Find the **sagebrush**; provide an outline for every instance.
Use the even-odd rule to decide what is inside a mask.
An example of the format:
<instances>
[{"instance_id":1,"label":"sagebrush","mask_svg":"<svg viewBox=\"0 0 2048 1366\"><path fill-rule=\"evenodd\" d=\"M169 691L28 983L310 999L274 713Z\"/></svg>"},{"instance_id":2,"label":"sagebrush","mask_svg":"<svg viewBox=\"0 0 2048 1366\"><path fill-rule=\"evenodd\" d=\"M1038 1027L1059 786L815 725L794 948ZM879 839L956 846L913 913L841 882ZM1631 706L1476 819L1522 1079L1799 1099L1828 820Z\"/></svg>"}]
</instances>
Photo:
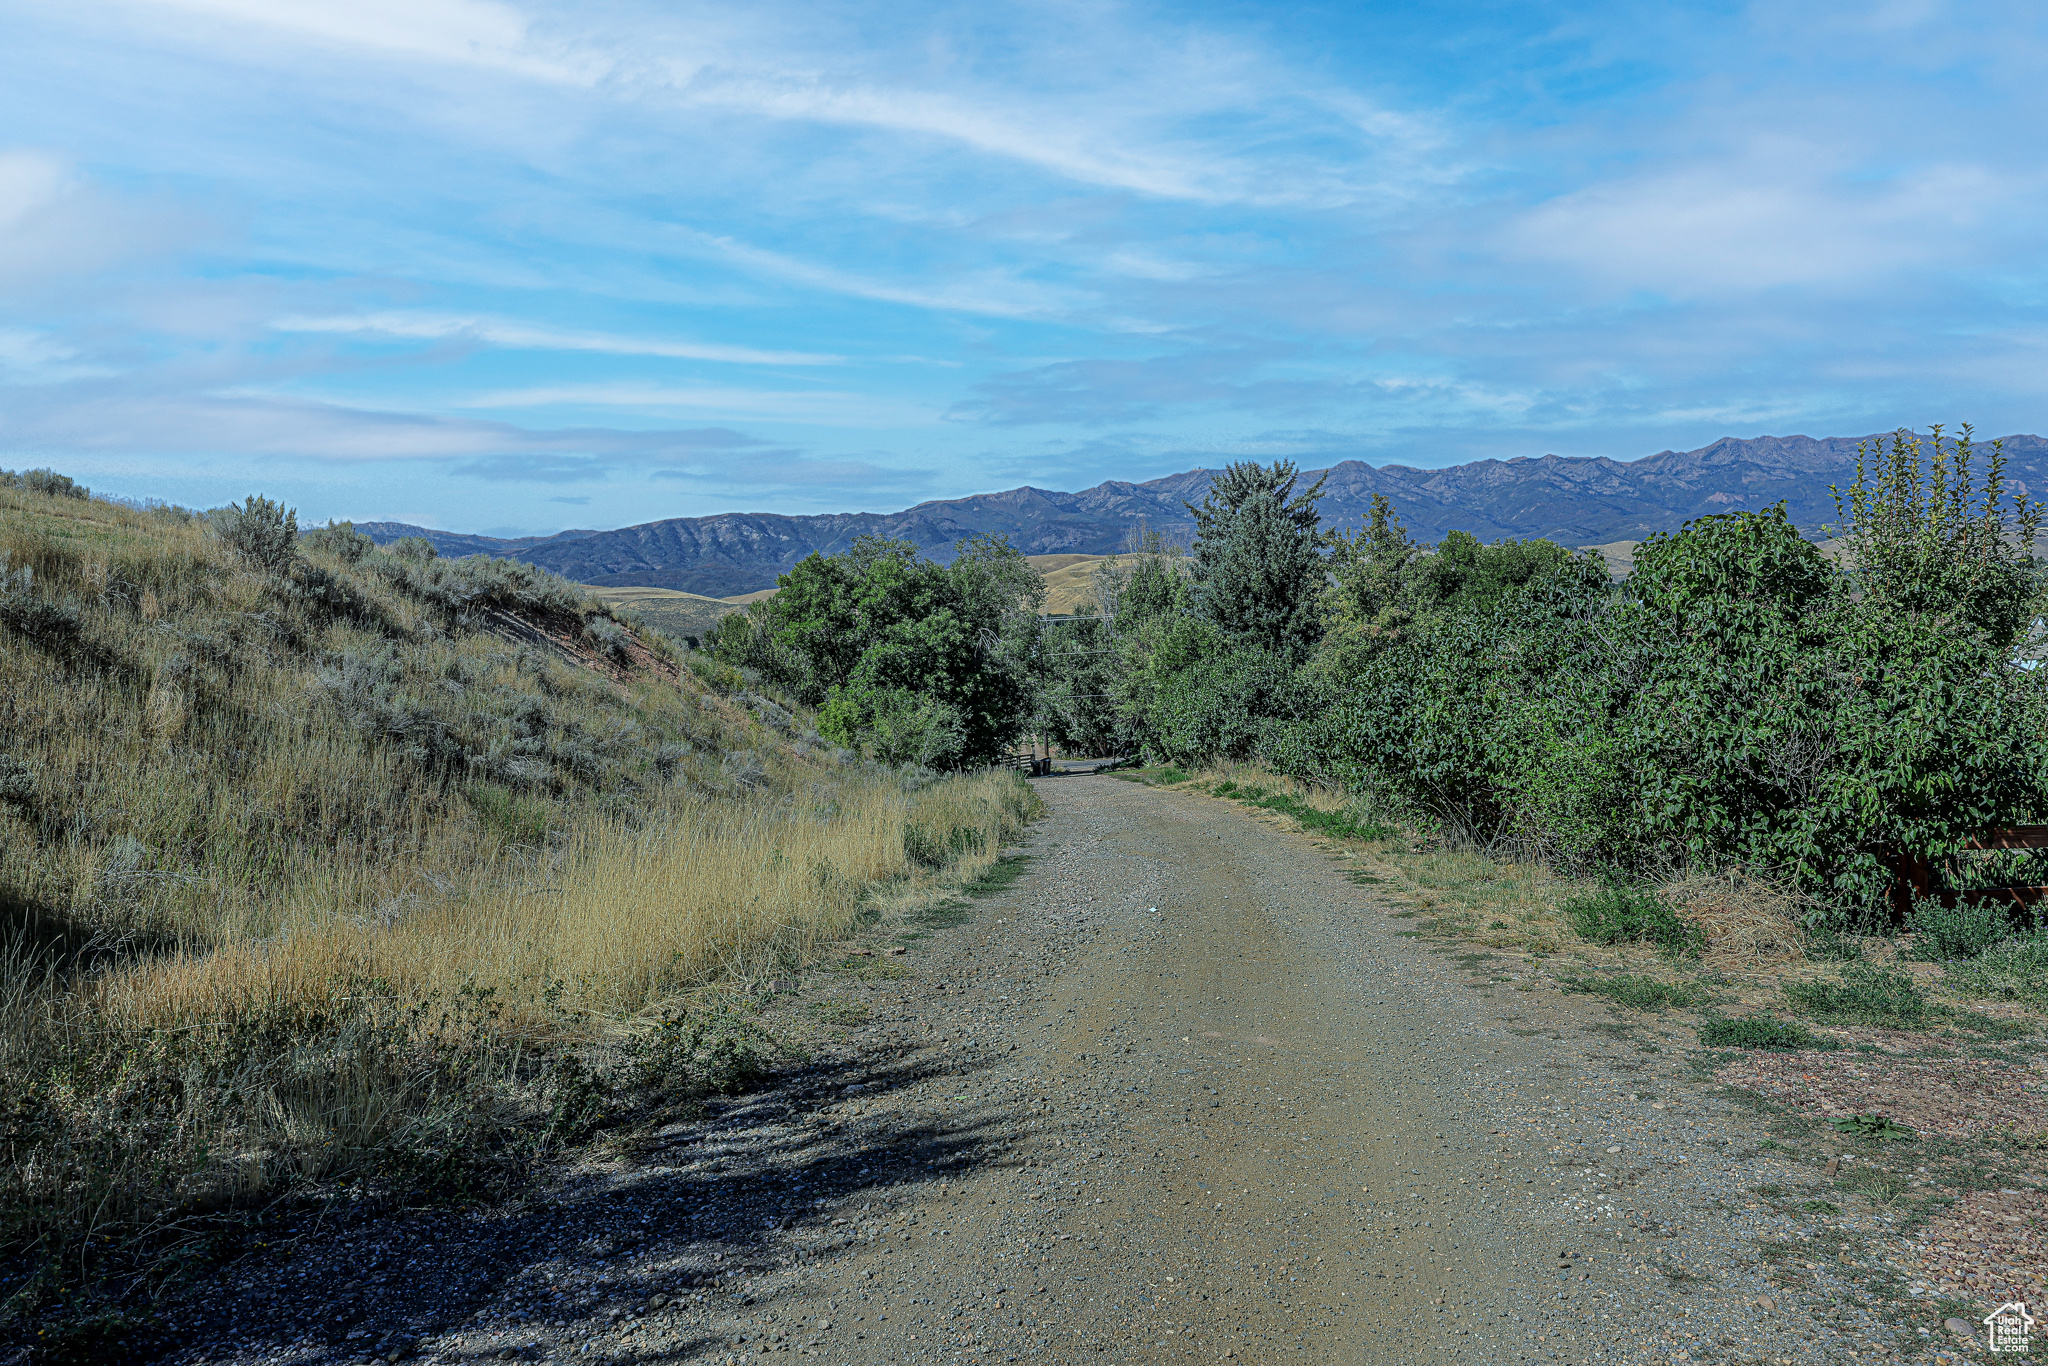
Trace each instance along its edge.
<instances>
[{"instance_id":1,"label":"sagebrush","mask_svg":"<svg viewBox=\"0 0 2048 1366\"><path fill-rule=\"evenodd\" d=\"M0 480L0 1160L0 1262L45 1288L249 1202L352 1171L445 1181L496 1144L562 1142L606 1115L635 1067L693 1068L700 1084L729 1085L751 1055L726 1025L619 1052L645 1019L685 1019L693 989L778 968L862 923L877 885L979 874L1028 815L1029 791L1008 773L915 784L788 736L803 729L765 697L748 707L706 686L664 641L645 639L578 587L530 566L376 547L344 524L298 534L291 511L257 497L207 516L110 504L61 488Z\"/></svg>"}]
</instances>

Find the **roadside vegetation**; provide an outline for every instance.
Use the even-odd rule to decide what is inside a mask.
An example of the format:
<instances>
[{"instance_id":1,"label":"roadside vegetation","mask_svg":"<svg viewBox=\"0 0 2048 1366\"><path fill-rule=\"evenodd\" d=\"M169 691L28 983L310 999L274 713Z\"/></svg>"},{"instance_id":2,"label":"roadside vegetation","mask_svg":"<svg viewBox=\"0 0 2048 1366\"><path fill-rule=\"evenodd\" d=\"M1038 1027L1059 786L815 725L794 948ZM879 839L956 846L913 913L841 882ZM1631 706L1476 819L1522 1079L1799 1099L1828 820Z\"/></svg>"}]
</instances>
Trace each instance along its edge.
<instances>
[{"instance_id":1,"label":"roadside vegetation","mask_svg":"<svg viewBox=\"0 0 2048 1366\"><path fill-rule=\"evenodd\" d=\"M1632 1010L1695 1009L1716 1046L1828 1048L1831 1028L1935 1031L1978 1046L2038 1030L2048 1010L2048 927L2030 911L1929 897L1895 919L1888 856L1913 853L1946 870L1947 890L2048 883L2048 857L2027 850L1974 854L1958 847L1978 829L2048 820L2048 685L2031 663L2039 645L2043 576L2031 554L2039 509L2006 487L1999 452L1974 449L1963 439L1900 437L1866 456L1840 501L1837 556L1823 556L1777 509L1703 519L1641 546L1631 579L1616 584L1597 560L1542 541L1485 544L1456 533L1433 548L1413 545L1384 501L1352 537L1322 532L1290 467L1237 466L1211 489L1194 548L1148 543L1097 571L1101 607L1068 687L1092 702L1060 714L1069 739L1143 756L1126 777L1241 801L1330 839L1356 880L1401 892L1423 934L1512 955L1487 964L1491 980L1527 988L1540 975Z\"/></svg>"},{"instance_id":2,"label":"roadside vegetation","mask_svg":"<svg viewBox=\"0 0 2048 1366\"><path fill-rule=\"evenodd\" d=\"M300 529L292 512L259 497L209 513L114 504L41 470L0 476L0 1217L0 1312L16 1326L79 1286L219 1255L252 1207L298 1192L366 1181L425 1196L467 1189L656 1097L730 1086L773 1047L731 987L799 965L857 929L988 874L1032 810L1029 788L1004 771L951 775L867 763L814 730L804 699L633 626L575 585L514 561L439 559L423 541L378 548L347 525Z\"/></svg>"},{"instance_id":3,"label":"roadside vegetation","mask_svg":"<svg viewBox=\"0 0 2048 1366\"><path fill-rule=\"evenodd\" d=\"M909 542L864 535L844 555L812 555L778 578L777 594L719 622L708 640L719 661L753 670L818 712L820 729L828 738L882 762L954 770L998 762L1030 722L1044 580L1003 537L979 536L963 540L949 565L929 561Z\"/></svg>"}]
</instances>

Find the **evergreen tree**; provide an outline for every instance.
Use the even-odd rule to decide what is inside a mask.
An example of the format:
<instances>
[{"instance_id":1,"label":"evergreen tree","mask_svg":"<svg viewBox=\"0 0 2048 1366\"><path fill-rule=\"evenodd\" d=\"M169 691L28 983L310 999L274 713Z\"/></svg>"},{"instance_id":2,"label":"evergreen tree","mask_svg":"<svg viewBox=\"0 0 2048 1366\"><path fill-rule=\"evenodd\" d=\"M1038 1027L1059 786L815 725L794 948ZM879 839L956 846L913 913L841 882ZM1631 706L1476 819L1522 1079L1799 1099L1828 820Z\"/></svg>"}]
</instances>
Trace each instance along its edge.
<instances>
[{"instance_id":1,"label":"evergreen tree","mask_svg":"<svg viewBox=\"0 0 2048 1366\"><path fill-rule=\"evenodd\" d=\"M1318 608L1327 577L1317 506L1324 480L1297 494L1298 473L1292 462L1281 461L1267 468L1254 462L1232 463L1211 485L1200 507L1187 503L1197 525L1193 578L1197 613L1229 635L1298 663L1312 651L1322 631Z\"/></svg>"}]
</instances>

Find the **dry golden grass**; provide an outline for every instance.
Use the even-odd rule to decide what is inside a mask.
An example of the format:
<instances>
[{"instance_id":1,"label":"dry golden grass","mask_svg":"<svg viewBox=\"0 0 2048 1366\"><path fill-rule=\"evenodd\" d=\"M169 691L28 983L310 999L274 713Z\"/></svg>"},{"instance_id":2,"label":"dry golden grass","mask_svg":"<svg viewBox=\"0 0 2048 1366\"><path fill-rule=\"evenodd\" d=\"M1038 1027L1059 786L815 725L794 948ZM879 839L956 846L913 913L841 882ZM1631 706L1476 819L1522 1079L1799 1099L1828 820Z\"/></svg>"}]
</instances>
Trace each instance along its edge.
<instances>
[{"instance_id":1,"label":"dry golden grass","mask_svg":"<svg viewBox=\"0 0 2048 1366\"><path fill-rule=\"evenodd\" d=\"M1097 605L1094 575L1107 558L1098 556L1058 555L1027 557L1029 563L1044 575L1047 594L1042 610L1056 614L1071 614Z\"/></svg>"},{"instance_id":2,"label":"dry golden grass","mask_svg":"<svg viewBox=\"0 0 2048 1366\"><path fill-rule=\"evenodd\" d=\"M0 1254L32 1248L79 1267L111 1245L314 1177L442 1160L491 1134L544 1142L563 1126L564 1082L706 986L787 967L897 903L979 875L1031 814L1030 789L1009 773L957 777L910 791L895 774L850 768L784 713L658 658L659 641L610 649L600 607L556 583L529 617L450 605L419 568L388 555L303 560L282 573L243 561L198 523L118 506L0 489L0 923Z\"/></svg>"},{"instance_id":3,"label":"dry golden grass","mask_svg":"<svg viewBox=\"0 0 2048 1366\"><path fill-rule=\"evenodd\" d=\"M725 616L739 609L735 603L677 590L653 588L594 586L589 590L612 607L629 613L638 621L650 625L676 638L701 637Z\"/></svg>"},{"instance_id":4,"label":"dry golden grass","mask_svg":"<svg viewBox=\"0 0 2048 1366\"><path fill-rule=\"evenodd\" d=\"M494 992L506 1036L538 1039L602 1029L605 1023L656 1010L683 992L712 981L753 976L800 961L860 923L876 884L931 881L934 873L911 855L920 830L937 830L960 850L944 866L945 882L972 881L1026 818L1031 796L1013 774L952 777L916 794L881 776L842 788L831 812L774 806L764 811L703 805L654 830L592 829L541 875L510 881L489 879L404 907L386 925L330 916L207 954L175 954L123 974L124 1013L137 1025L153 1029L244 1014L258 1004L323 998L336 981L375 980L405 1000L450 997L463 990Z\"/></svg>"},{"instance_id":5,"label":"dry golden grass","mask_svg":"<svg viewBox=\"0 0 2048 1366\"><path fill-rule=\"evenodd\" d=\"M1693 875L1660 885L1658 895L1684 919L1698 923L1706 931L1707 941L1700 960L1704 967L1723 970L1750 970L1805 961L1806 935L1799 922L1800 913L1808 908L1806 900L1767 880L1733 867L1718 875Z\"/></svg>"},{"instance_id":6,"label":"dry golden grass","mask_svg":"<svg viewBox=\"0 0 2048 1366\"><path fill-rule=\"evenodd\" d=\"M464 1145L470 1134L514 1124L547 1128L547 1077L534 1063L620 1043L644 1020L686 1008L691 989L793 966L876 915L878 885L901 907L978 877L1031 814L1032 794L1012 773L957 776L911 794L883 775L844 790L835 811L701 809L659 830L591 830L542 880L474 883L408 907L384 925L335 915L205 951L182 950L71 979L19 958L0 978L0 1073L64 1078L38 1095L37 1142L11 1142L5 1206L75 1253L84 1239L115 1230L131 1237L182 1215L254 1199L302 1180ZM940 845L959 850L937 869L913 855Z\"/></svg>"}]
</instances>

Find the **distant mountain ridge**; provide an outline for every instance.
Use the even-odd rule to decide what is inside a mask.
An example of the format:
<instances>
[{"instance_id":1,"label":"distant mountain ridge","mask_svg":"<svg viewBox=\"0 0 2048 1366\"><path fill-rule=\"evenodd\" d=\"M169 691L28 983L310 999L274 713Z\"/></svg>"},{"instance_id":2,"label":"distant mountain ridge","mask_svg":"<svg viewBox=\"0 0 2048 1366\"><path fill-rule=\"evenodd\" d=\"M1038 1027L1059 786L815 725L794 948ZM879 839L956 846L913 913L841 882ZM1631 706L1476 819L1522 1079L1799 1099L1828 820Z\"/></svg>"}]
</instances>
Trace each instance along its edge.
<instances>
[{"instance_id":1,"label":"distant mountain ridge","mask_svg":"<svg viewBox=\"0 0 2048 1366\"><path fill-rule=\"evenodd\" d=\"M496 539L378 521L358 527L380 543L420 535L448 555L492 554L531 562L580 582L610 587L662 587L722 598L772 587L777 575L812 553L839 553L864 534L906 538L937 559L949 558L958 539L982 532L1004 533L1023 554L1112 554L1141 522L1169 535L1190 537L1194 528L1183 503L1198 502L1217 471L1199 469L1140 483L1109 481L1074 494L1026 487L919 505L900 512L802 515L740 513L670 519L609 531L573 530L546 537ZM1375 493L1386 495L1413 537L1432 542L1456 528L1486 539L1542 537L1577 546L1636 540L1704 515L1766 507L1783 500L1793 521L1812 536L1837 514L1827 485L1852 478L1857 443L1889 440L1889 433L1857 438L1766 437L1722 440L1689 452L1666 451L1634 461L1551 455L1482 461L1434 470L1346 461L1329 468L1321 508L1326 526L1359 526ZM2016 487L2048 494L2048 441L2034 434L2005 437L2008 475Z\"/></svg>"}]
</instances>

